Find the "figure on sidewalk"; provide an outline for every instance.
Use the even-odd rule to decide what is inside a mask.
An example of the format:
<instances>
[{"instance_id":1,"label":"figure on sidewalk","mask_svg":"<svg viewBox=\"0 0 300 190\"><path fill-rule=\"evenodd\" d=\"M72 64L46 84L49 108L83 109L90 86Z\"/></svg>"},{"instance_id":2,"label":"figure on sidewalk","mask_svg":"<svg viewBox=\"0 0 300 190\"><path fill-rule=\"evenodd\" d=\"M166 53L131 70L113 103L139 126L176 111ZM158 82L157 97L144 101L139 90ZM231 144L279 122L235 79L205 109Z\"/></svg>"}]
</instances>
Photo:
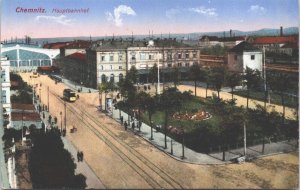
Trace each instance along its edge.
<instances>
[{"instance_id":1,"label":"figure on sidewalk","mask_svg":"<svg viewBox=\"0 0 300 190\"><path fill-rule=\"evenodd\" d=\"M123 116L120 117L121 124L123 124Z\"/></svg>"},{"instance_id":2,"label":"figure on sidewalk","mask_svg":"<svg viewBox=\"0 0 300 190\"><path fill-rule=\"evenodd\" d=\"M83 161L83 159L84 155L82 151L80 153L80 160Z\"/></svg>"},{"instance_id":3,"label":"figure on sidewalk","mask_svg":"<svg viewBox=\"0 0 300 190\"><path fill-rule=\"evenodd\" d=\"M133 121L131 127L132 125L132 129L134 132L135 126L135 121Z\"/></svg>"},{"instance_id":4,"label":"figure on sidewalk","mask_svg":"<svg viewBox=\"0 0 300 190\"><path fill-rule=\"evenodd\" d=\"M43 119L45 119L45 113L43 111L42 116L43 114Z\"/></svg>"},{"instance_id":5,"label":"figure on sidewalk","mask_svg":"<svg viewBox=\"0 0 300 190\"><path fill-rule=\"evenodd\" d=\"M124 123L125 130L127 130L128 125L126 121Z\"/></svg>"},{"instance_id":6,"label":"figure on sidewalk","mask_svg":"<svg viewBox=\"0 0 300 190\"><path fill-rule=\"evenodd\" d=\"M77 161L80 162L80 153L81 152L77 151Z\"/></svg>"},{"instance_id":7,"label":"figure on sidewalk","mask_svg":"<svg viewBox=\"0 0 300 190\"><path fill-rule=\"evenodd\" d=\"M53 116L49 115L48 120L49 123L51 123L52 117Z\"/></svg>"}]
</instances>

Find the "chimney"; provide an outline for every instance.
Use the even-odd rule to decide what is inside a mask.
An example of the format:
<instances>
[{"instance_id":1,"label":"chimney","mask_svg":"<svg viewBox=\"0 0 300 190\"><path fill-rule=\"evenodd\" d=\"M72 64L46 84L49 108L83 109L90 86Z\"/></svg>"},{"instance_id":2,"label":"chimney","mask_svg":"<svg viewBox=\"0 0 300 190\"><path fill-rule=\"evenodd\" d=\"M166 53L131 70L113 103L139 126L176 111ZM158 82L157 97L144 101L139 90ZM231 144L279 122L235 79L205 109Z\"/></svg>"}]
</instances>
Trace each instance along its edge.
<instances>
[{"instance_id":1,"label":"chimney","mask_svg":"<svg viewBox=\"0 0 300 190\"><path fill-rule=\"evenodd\" d=\"M283 36L283 27L281 25L280 30L280 36Z\"/></svg>"}]
</instances>

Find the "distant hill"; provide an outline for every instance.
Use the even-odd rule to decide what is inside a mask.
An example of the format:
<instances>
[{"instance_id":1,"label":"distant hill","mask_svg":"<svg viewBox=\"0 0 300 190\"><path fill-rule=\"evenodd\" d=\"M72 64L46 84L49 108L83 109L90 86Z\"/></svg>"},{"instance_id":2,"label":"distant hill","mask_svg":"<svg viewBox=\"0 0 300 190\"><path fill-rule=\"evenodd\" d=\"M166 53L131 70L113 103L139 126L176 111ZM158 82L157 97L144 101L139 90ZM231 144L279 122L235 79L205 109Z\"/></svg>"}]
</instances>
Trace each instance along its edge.
<instances>
[{"instance_id":1,"label":"distant hill","mask_svg":"<svg viewBox=\"0 0 300 190\"><path fill-rule=\"evenodd\" d=\"M229 31L222 31L218 32L199 32L195 33L177 34L159 34L153 35L153 38L175 38L178 40L186 39L195 40L199 39L201 36L205 35L223 37L224 35L229 38ZM280 34L280 29L265 28L263 29L252 31L246 31L232 30L232 35L237 36L276 36ZM50 43L57 42L61 42L77 40L90 40L90 37L86 36L82 36L80 37L69 37L47 38L35 38L31 39L35 42L38 42L38 44ZM297 34L298 36L299 31L298 27L289 27L283 29L283 34L286 35L290 35ZM134 39L149 39L149 35L134 35ZM94 40L106 38L112 38L112 36L98 36L96 37L91 37L92 40ZM126 38L131 39L132 35L126 35L122 36L115 36L116 40L117 39L122 37L124 39Z\"/></svg>"}]
</instances>

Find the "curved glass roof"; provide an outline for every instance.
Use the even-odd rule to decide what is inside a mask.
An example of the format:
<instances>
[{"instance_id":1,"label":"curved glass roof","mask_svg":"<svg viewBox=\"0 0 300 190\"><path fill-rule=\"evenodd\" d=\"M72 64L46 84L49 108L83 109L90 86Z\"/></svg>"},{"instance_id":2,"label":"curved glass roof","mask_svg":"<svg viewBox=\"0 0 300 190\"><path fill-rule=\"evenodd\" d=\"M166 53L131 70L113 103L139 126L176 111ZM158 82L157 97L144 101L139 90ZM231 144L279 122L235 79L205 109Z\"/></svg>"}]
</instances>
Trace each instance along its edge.
<instances>
[{"instance_id":1,"label":"curved glass roof","mask_svg":"<svg viewBox=\"0 0 300 190\"><path fill-rule=\"evenodd\" d=\"M32 52L34 51L21 50L20 48L19 53L19 59L22 60L28 60L45 59L49 59L51 58L47 55L42 53ZM16 60L17 58L17 50L13 50L5 52L4 53L3 51L2 56L6 56L10 59L8 60Z\"/></svg>"}]
</instances>

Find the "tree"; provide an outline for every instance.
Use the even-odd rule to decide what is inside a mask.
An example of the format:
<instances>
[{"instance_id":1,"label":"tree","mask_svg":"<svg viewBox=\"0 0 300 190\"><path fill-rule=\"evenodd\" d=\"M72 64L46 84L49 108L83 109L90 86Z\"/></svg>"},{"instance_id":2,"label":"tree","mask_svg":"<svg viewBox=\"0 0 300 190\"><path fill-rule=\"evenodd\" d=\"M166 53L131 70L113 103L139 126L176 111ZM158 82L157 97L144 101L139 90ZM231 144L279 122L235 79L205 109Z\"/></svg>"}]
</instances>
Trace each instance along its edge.
<instances>
[{"instance_id":1,"label":"tree","mask_svg":"<svg viewBox=\"0 0 300 190\"><path fill-rule=\"evenodd\" d=\"M205 96L207 99L207 92L209 87L210 79L210 71L211 70L207 69L202 72L203 78L206 83L206 96Z\"/></svg>"},{"instance_id":2,"label":"tree","mask_svg":"<svg viewBox=\"0 0 300 190\"><path fill-rule=\"evenodd\" d=\"M167 137L166 139L167 134L169 118L170 114L171 115L175 112L180 110L182 106L184 98L182 95L181 91L180 93L176 88L169 88L162 93L159 98L160 98L159 106L160 108L164 113L164 125L165 143L165 148L167 148Z\"/></svg>"},{"instance_id":3,"label":"tree","mask_svg":"<svg viewBox=\"0 0 300 190\"><path fill-rule=\"evenodd\" d=\"M113 92L117 90L117 85L116 87L115 83L110 81L111 82L102 82L101 85L100 83L98 87L100 95L100 106L102 102L102 95L104 92L105 96L105 111L107 111L107 103L106 101L108 93Z\"/></svg>"},{"instance_id":4,"label":"tree","mask_svg":"<svg viewBox=\"0 0 300 190\"><path fill-rule=\"evenodd\" d=\"M174 87L177 88L177 86L181 78L181 75L179 70L178 67L174 66L172 69L171 76L171 78L174 84Z\"/></svg>"},{"instance_id":5,"label":"tree","mask_svg":"<svg viewBox=\"0 0 300 190\"><path fill-rule=\"evenodd\" d=\"M247 67L243 76L243 85L247 87L247 108L248 110L248 106L250 94L250 90L258 89L261 83L261 73L257 70L253 70L248 67Z\"/></svg>"},{"instance_id":6,"label":"tree","mask_svg":"<svg viewBox=\"0 0 300 190\"><path fill-rule=\"evenodd\" d=\"M75 175L75 171L76 167L74 160L71 155L68 151L64 149L63 143L60 137L60 133L58 129L54 128L47 133L32 132L32 141L34 145L31 150L29 157L29 170L31 178L33 188L48 188L52 189L69 188L85 188L86 186L85 177L82 175Z\"/></svg>"},{"instance_id":7,"label":"tree","mask_svg":"<svg viewBox=\"0 0 300 190\"><path fill-rule=\"evenodd\" d=\"M201 71L199 65L195 64L193 66L192 64L192 68L191 66L189 72L190 79L194 81L195 95L196 97L197 95L197 89L196 91L197 87L196 89L197 85L197 81L201 80L200 79Z\"/></svg>"},{"instance_id":8,"label":"tree","mask_svg":"<svg viewBox=\"0 0 300 190\"><path fill-rule=\"evenodd\" d=\"M233 91L234 87L238 86L238 84L239 86L241 82L241 78L240 74L236 73L227 73L225 77L225 83L231 88L232 100L233 102Z\"/></svg>"},{"instance_id":9,"label":"tree","mask_svg":"<svg viewBox=\"0 0 300 190\"><path fill-rule=\"evenodd\" d=\"M278 112L276 112L273 110L270 112L266 111L268 110L263 107L264 106L258 105L257 104L256 109L250 110L249 111L252 123L256 129L257 134L261 136L263 141L262 144L262 153L264 153L265 147L265 139L275 135L276 137L277 130L278 132L280 126L279 125L280 121L278 119L280 118Z\"/></svg>"},{"instance_id":10,"label":"tree","mask_svg":"<svg viewBox=\"0 0 300 190\"><path fill-rule=\"evenodd\" d=\"M150 140L153 140L153 129L152 120L152 116L155 112L157 108L157 104L156 97L153 97L149 94L144 92L140 92L138 95L139 104L140 106L138 107L144 111L147 111L151 129L151 135Z\"/></svg>"},{"instance_id":11,"label":"tree","mask_svg":"<svg viewBox=\"0 0 300 190\"><path fill-rule=\"evenodd\" d=\"M291 79L288 74L282 73L276 73L278 74L269 75L268 82L272 91L278 92L279 93L281 97L281 101L283 109L282 119L284 122L285 114L285 104L284 97L286 92L290 89L292 80Z\"/></svg>"},{"instance_id":12,"label":"tree","mask_svg":"<svg viewBox=\"0 0 300 190\"><path fill-rule=\"evenodd\" d=\"M219 94L221 89L224 84L225 75L225 71L224 68L213 68L212 71L209 76L209 80L210 82L214 87L217 90L218 98L220 98L220 95Z\"/></svg>"}]
</instances>

